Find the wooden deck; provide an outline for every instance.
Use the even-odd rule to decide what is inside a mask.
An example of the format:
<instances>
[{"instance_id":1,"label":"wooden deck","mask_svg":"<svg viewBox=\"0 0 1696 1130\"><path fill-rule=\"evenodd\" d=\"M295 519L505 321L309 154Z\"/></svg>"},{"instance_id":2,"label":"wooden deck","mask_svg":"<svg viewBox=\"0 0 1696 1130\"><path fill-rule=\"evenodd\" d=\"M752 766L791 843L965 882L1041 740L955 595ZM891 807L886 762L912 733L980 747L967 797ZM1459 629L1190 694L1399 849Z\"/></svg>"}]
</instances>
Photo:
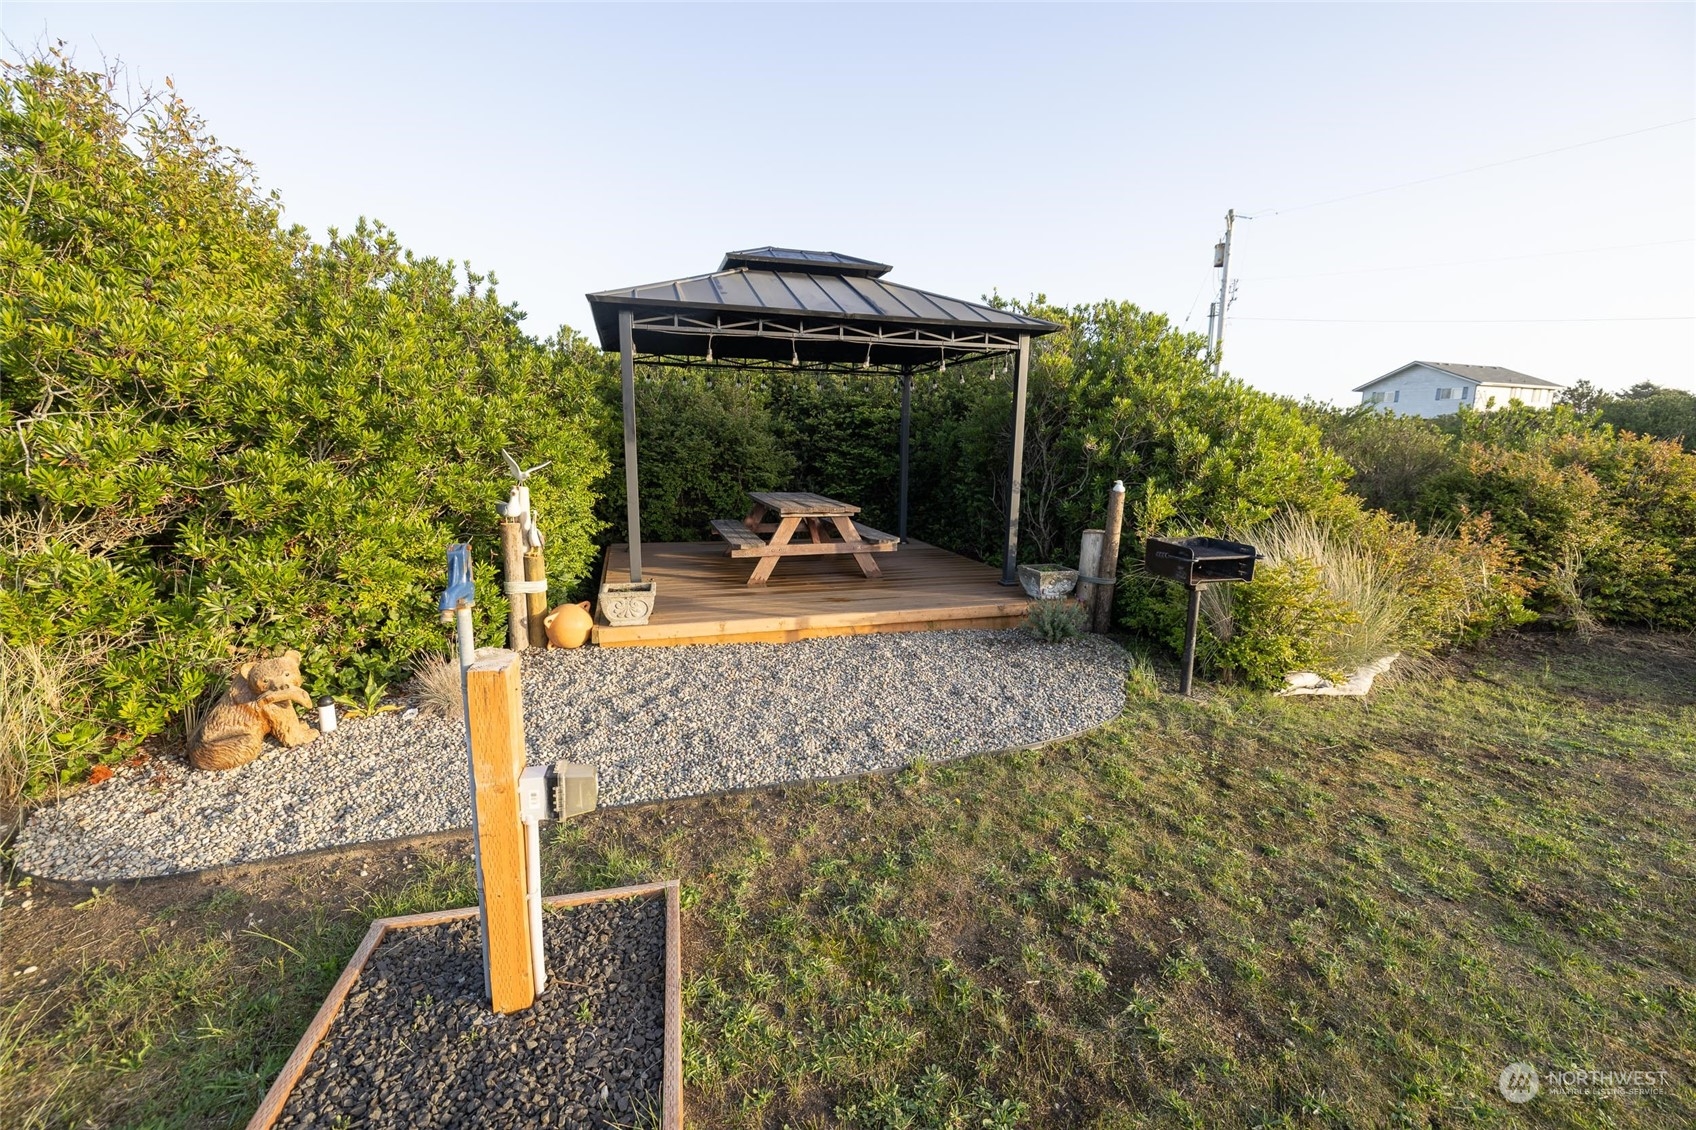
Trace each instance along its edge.
<instances>
[{"instance_id":1,"label":"wooden deck","mask_svg":"<svg viewBox=\"0 0 1696 1130\"><path fill-rule=\"evenodd\" d=\"M655 610L646 626L610 627L597 615L591 638L599 646L653 646L729 642L782 642L836 635L1018 626L1031 603L1018 586L1002 587L999 570L920 542L910 541L879 557L882 578L866 579L851 559L835 556L785 558L764 586L747 585L751 562L729 557L724 542L643 544L643 579L657 582ZM602 579L628 580L628 550L624 544L609 546Z\"/></svg>"}]
</instances>

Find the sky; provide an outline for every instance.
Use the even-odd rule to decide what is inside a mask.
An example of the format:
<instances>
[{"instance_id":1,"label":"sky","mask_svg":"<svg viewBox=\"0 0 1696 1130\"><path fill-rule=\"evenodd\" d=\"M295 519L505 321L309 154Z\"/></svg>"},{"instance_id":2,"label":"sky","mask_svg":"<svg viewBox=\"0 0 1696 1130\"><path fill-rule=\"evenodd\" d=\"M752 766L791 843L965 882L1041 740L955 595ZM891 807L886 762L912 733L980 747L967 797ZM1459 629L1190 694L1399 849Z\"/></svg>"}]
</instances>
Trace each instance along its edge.
<instances>
[{"instance_id":1,"label":"sky","mask_svg":"<svg viewBox=\"0 0 1696 1130\"><path fill-rule=\"evenodd\" d=\"M413 250L491 270L539 337L564 325L592 333L585 292L709 272L727 250L771 244L842 252L894 264L891 280L974 300L991 293L1071 304L1122 298L1205 332L1215 243L1234 208L1233 273L1239 280L1224 339L1225 368L1261 390L1355 403L1351 389L1414 359L1504 366L1547 379L1621 388L1643 380L1696 390L1696 4L1670 5L516 5L46 5L5 0L0 15L8 59L58 38L87 66L118 59L138 85L172 80L221 140L244 151L293 221L316 233L379 218Z\"/></svg>"}]
</instances>

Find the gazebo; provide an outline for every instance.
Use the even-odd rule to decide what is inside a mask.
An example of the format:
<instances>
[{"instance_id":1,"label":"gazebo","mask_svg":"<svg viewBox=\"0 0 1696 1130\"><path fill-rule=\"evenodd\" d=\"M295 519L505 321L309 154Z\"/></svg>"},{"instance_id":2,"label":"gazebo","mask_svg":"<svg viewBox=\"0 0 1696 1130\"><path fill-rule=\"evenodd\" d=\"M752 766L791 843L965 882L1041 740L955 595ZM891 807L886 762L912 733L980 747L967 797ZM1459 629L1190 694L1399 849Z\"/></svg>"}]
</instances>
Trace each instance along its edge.
<instances>
[{"instance_id":1,"label":"gazebo","mask_svg":"<svg viewBox=\"0 0 1696 1130\"><path fill-rule=\"evenodd\" d=\"M603 350L621 354L623 427L629 534L626 569L632 583L644 580L636 431L635 364L746 369L858 370L887 374L901 383L897 537L907 545L912 374L1002 354L1013 360L1012 435L1002 585L1015 585L1026 399L1031 339L1060 329L1051 321L890 282L890 265L831 252L765 247L727 253L716 272L587 295Z\"/></svg>"}]
</instances>

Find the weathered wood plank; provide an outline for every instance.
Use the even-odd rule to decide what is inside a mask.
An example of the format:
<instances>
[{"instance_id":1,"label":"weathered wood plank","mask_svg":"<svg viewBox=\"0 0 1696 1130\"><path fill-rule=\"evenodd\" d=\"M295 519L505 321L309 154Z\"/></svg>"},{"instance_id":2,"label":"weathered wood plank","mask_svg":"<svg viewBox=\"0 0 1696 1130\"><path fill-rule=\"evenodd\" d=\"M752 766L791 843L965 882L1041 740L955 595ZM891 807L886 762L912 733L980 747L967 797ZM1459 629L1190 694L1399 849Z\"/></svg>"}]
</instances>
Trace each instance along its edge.
<instances>
[{"instance_id":1,"label":"weathered wood plank","mask_svg":"<svg viewBox=\"0 0 1696 1130\"><path fill-rule=\"evenodd\" d=\"M663 595L647 625L626 628L596 627L594 640L603 646L658 645L716 642L770 642L868 632L947 630L953 628L1006 628L1020 624L1031 603L1018 588L999 585L999 570L911 539L878 559L884 578L869 585L859 571L834 556L805 556L782 565L764 587L745 586L747 565L728 556L723 542L649 544L644 547L644 568L655 573ZM609 576L618 577L627 566L623 546L611 546L605 564Z\"/></svg>"},{"instance_id":2,"label":"weathered wood plank","mask_svg":"<svg viewBox=\"0 0 1696 1130\"><path fill-rule=\"evenodd\" d=\"M850 542L832 540L815 542L792 542L779 546L769 545L762 541L745 548L739 545L731 547L728 552L728 556L741 559L767 557L779 557L826 556L836 554L858 554L870 552L892 552L899 547L898 543L892 542L879 543L866 541Z\"/></svg>"},{"instance_id":3,"label":"weathered wood plank","mask_svg":"<svg viewBox=\"0 0 1696 1130\"><path fill-rule=\"evenodd\" d=\"M520 690L520 661L518 653L504 650L469 666L466 681L478 847L492 1008L504 1014L529 1008L535 999L529 917L525 893L525 836L519 814L518 779L525 763Z\"/></svg>"},{"instance_id":4,"label":"weathered wood plank","mask_svg":"<svg viewBox=\"0 0 1696 1130\"><path fill-rule=\"evenodd\" d=\"M860 507L810 492L751 492L750 497L758 504L785 516L824 516L840 514L852 515L860 512Z\"/></svg>"},{"instance_id":5,"label":"weathered wood plank","mask_svg":"<svg viewBox=\"0 0 1696 1130\"><path fill-rule=\"evenodd\" d=\"M740 521L732 519L713 519L710 523L714 531L726 541L733 548L764 548L767 543L760 535Z\"/></svg>"},{"instance_id":6,"label":"weathered wood plank","mask_svg":"<svg viewBox=\"0 0 1696 1130\"><path fill-rule=\"evenodd\" d=\"M900 543L900 538L896 535L887 533L868 526L855 520L854 527L862 539L870 543Z\"/></svg>"}]
</instances>

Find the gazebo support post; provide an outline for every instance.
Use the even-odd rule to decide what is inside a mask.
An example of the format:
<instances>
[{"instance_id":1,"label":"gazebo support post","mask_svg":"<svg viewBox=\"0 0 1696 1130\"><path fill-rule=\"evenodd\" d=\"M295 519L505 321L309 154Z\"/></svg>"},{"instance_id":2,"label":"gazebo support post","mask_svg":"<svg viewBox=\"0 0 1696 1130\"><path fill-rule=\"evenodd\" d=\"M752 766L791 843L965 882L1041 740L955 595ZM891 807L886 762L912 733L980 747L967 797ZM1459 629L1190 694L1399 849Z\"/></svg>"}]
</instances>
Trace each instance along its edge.
<instances>
[{"instance_id":1,"label":"gazebo support post","mask_svg":"<svg viewBox=\"0 0 1696 1130\"><path fill-rule=\"evenodd\" d=\"M1014 375L1013 431L1011 448L1003 573L1000 583L1006 586L1017 585L1017 559L1023 456L1024 449L1030 342L1029 335L1020 335L1016 357Z\"/></svg>"},{"instance_id":2,"label":"gazebo support post","mask_svg":"<svg viewBox=\"0 0 1696 1130\"><path fill-rule=\"evenodd\" d=\"M634 366L635 353L632 310L624 309L618 313L621 359L624 456L627 499L629 578L633 584L642 581L637 454Z\"/></svg>"},{"instance_id":3,"label":"gazebo support post","mask_svg":"<svg viewBox=\"0 0 1696 1130\"><path fill-rule=\"evenodd\" d=\"M909 504L909 469L912 373L910 368L903 367L901 373L901 408L899 438L899 498L897 535L901 542L907 542Z\"/></svg>"}]
</instances>

